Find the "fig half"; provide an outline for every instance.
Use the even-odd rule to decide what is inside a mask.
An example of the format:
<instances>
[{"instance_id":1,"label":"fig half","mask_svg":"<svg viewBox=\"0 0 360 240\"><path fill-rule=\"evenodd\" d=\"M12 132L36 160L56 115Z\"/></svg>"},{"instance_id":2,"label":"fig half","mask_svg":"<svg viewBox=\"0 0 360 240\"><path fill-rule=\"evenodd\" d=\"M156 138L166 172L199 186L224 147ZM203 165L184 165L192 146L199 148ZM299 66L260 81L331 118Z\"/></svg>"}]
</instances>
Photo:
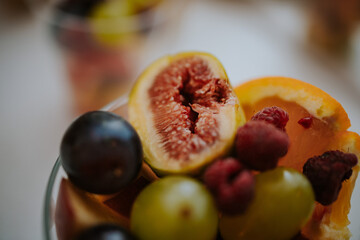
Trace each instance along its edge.
<instances>
[{"instance_id":1,"label":"fig half","mask_svg":"<svg viewBox=\"0 0 360 240\"><path fill-rule=\"evenodd\" d=\"M131 123L137 131L142 142L145 160L155 172L161 175L168 174L178 174L197 173L207 164L228 152L233 144L237 128L245 122L245 117L222 64L213 56L207 53L197 52L187 52L163 57L153 63L141 74L131 92L129 99L129 118Z\"/></svg>"}]
</instances>

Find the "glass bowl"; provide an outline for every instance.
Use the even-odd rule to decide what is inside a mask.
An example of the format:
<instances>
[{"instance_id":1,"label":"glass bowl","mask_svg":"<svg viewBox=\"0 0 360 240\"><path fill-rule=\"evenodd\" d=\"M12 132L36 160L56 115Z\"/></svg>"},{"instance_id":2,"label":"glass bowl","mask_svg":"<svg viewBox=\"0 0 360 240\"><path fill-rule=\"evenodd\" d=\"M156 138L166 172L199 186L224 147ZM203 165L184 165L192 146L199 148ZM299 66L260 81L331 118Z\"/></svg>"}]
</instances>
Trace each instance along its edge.
<instances>
[{"instance_id":1,"label":"glass bowl","mask_svg":"<svg viewBox=\"0 0 360 240\"><path fill-rule=\"evenodd\" d=\"M46 240L57 240L57 238L54 220L54 210L56 205L56 201L58 193L60 186L61 179L67 176L61 165L60 159L58 158L55 163L48 180L45 196L43 208L43 238ZM101 110L113 112L127 119L127 97L121 97L103 108Z\"/></svg>"},{"instance_id":2,"label":"glass bowl","mask_svg":"<svg viewBox=\"0 0 360 240\"><path fill-rule=\"evenodd\" d=\"M86 1L76 1L72 7L63 4L72 0L27 0L33 13L49 30L49 34L57 46L64 72L64 79L69 87L74 109L77 114L99 109L108 103L115 100L118 96L127 94L132 86L141 66L151 35L173 18L172 14L178 4L176 0L153 0L148 7L139 7L133 13L124 6L120 4L121 0L107 1L100 1L92 7L87 6ZM108 9L116 9L120 12L125 8L129 13L117 16ZM91 6L93 1L88 1Z\"/></svg>"},{"instance_id":3,"label":"glass bowl","mask_svg":"<svg viewBox=\"0 0 360 240\"><path fill-rule=\"evenodd\" d=\"M67 177L61 165L60 159L58 158L55 163L48 180L45 196L43 208L43 221L42 225L43 235L43 239L48 240L57 240L57 238L54 220L54 212L59 189L62 178ZM349 218L350 222L349 228L352 233L352 240L360 240L360 207L359 203L360 195L360 183L358 178L357 183L354 189L352 196L351 202L352 208L349 214ZM107 111L113 112L127 119L127 96L123 96L101 109Z\"/></svg>"}]
</instances>

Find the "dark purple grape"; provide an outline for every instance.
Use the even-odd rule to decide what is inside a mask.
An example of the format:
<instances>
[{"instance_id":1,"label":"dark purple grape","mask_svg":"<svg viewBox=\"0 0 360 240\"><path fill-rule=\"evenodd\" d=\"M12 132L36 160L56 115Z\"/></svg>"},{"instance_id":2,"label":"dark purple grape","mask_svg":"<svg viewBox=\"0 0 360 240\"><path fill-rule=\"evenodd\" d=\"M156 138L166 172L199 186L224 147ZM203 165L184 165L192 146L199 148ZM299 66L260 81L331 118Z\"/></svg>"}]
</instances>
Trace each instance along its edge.
<instances>
[{"instance_id":1,"label":"dark purple grape","mask_svg":"<svg viewBox=\"0 0 360 240\"><path fill-rule=\"evenodd\" d=\"M121 227L116 225L110 224L101 224L103 225L98 225L94 227L87 229L79 234L76 240L136 240L137 238L135 237L129 232L125 230Z\"/></svg>"},{"instance_id":2,"label":"dark purple grape","mask_svg":"<svg viewBox=\"0 0 360 240\"><path fill-rule=\"evenodd\" d=\"M69 179L78 187L89 192L100 194L111 194L117 192L131 182L138 176L142 163L142 146L138 135L131 125L121 117L113 113L102 111L92 111L81 116L72 123L65 133L61 143L60 152L61 161L64 169L68 175Z\"/></svg>"}]
</instances>

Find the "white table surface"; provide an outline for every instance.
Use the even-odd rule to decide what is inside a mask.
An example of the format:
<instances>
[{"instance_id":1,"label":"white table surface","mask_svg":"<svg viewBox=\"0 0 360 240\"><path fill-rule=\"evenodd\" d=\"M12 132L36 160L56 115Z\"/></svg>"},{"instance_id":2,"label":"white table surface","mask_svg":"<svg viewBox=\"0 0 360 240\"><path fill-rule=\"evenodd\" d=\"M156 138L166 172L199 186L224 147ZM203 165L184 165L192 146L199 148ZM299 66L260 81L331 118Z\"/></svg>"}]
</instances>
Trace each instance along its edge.
<instances>
[{"instance_id":1,"label":"white table surface","mask_svg":"<svg viewBox=\"0 0 360 240\"><path fill-rule=\"evenodd\" d=\"M64 76L61 60L44 24L32 17L13 18L0 13L0 168L0 239L41 239L42 221L42 207L46 183L52 167L58 154L59 144L64 131L72 119L70 98ZM212 52L224 65L231 80L234 85L255 77L271 75L282 75L297 78L315 85L325 90L342 103L352 122L351 130L360 132L360 94L360 70L356 68L360 62L360 46L354 48L352 57L345 62L330 58L309 47L304 39L306 22L302 9L295 8L293 4L283 1L255 4L248 1L191 1L182 16L181 21L168 24L168 28L153 33L148 43L140 69L153 60L165 54L191 50ZM360 240L360 188L358 185L353 196L350 217L352 221L351 229L357 237L352 239Z\"/></svg>"}]
</instances>

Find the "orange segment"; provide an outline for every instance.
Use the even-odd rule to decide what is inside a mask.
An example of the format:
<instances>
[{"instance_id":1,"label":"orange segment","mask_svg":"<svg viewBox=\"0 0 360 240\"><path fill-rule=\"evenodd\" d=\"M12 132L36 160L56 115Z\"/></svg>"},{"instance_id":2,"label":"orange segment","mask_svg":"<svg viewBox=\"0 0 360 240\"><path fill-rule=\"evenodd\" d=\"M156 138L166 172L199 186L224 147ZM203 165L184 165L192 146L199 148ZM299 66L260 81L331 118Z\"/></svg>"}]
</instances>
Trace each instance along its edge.
<instances>
[{"instance_id":1,"label":"orange segment","mask_svg":"<svg viewBox=\"0 0 360 240\"><path fill-rule=\"evenodd\" d=\"M301 171L304 164L308 158L321 154L329 150L338 150L355 153L360 159L360 138L358 134L346 131L350 126L350 121L347 114L339 102L320 89L310 84L295 79L283 77L268 77L250 81L235 88L235 91L244 110L247 121L257 112L265 107L276 106L280 107L287 111L289 115L289 122L287 123L286 130L290 139L290 147L287 155L279 161L279 165L291 167ZM342 189L336 202L326 208L317 203L313 216L303 231L311 239L348 239L351 235L346 227L349 223L347 216L350 210L350 200L359 169L357 165L353 170L353 174L350 180L343 183ZM297 122L304 117L312 117L312 125L307 129Z\"/></svg>"},{"instance_id":2,"label":"orange segment","mask_svg":"<svg viewBox=\"0 0 360 240\"><path fill-rule=\"evenodd\" d=\"M337 130L346 130L350 125L350 121L346 113L341 104L325 92L318 88L312 85L295 79L283 77L266 77L245 83L235 89L240 101L245 105L255 106L255 103L270 97L278 98L289 103L295 103L302 107L313 116L328 123Z\"/></svg>"}]
</instances>

